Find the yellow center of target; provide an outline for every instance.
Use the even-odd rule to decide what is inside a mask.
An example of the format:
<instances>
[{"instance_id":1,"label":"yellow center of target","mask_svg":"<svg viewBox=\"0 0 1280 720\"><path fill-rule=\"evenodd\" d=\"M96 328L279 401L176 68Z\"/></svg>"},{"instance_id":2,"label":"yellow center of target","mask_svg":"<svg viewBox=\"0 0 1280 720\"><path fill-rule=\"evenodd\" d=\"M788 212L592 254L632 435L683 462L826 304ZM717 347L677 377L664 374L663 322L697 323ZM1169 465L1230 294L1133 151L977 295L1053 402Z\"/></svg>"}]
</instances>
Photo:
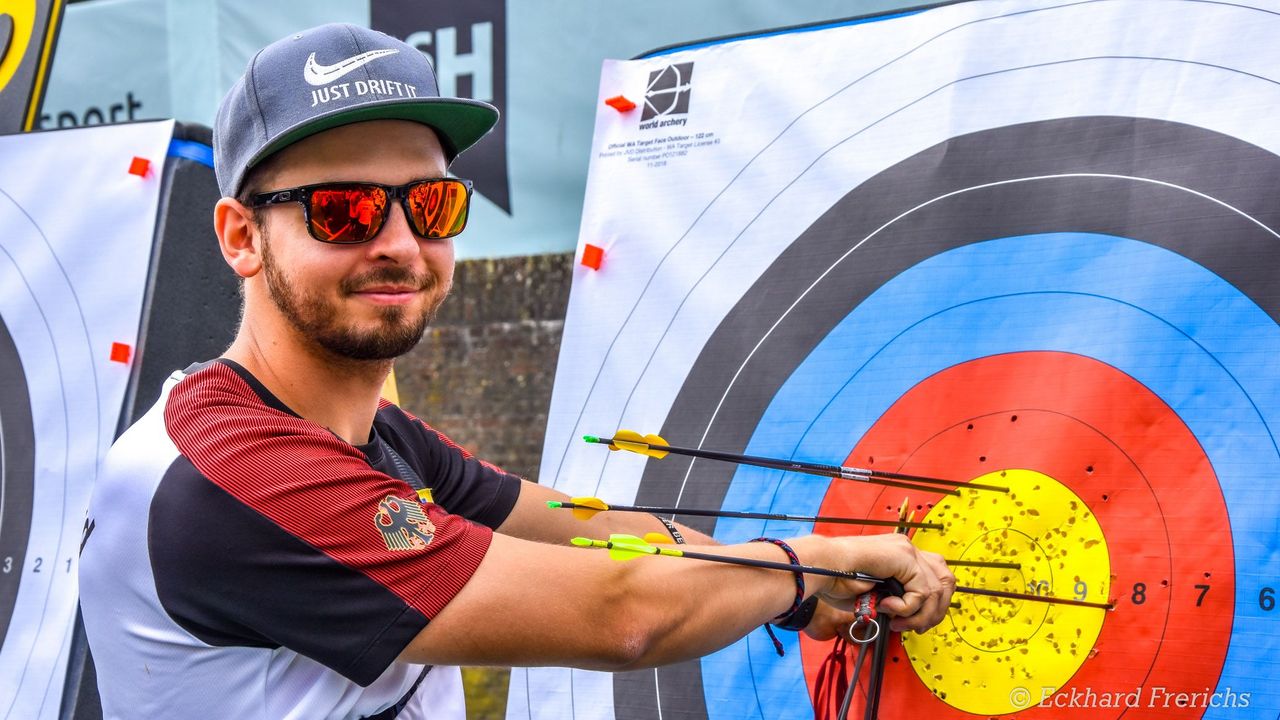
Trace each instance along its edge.
<instances>
[{"instance_id":1,"label":"yellow center of target","mask_svg":"<svg viewBox=\"0 0 1280 720\"><path fill-rule=\"evenodd\" d=\"M1108 603L1110 568L1108 549L1099 524L1085 503L1069 489L1049 476L1030 470L1012 469L983 475L974 482L1009 487L1009 493L963 489L959 497L947 497L932 508L923 521L944 524L944 531L918 531L913 542L919 547L956 560L1017 564L1017 568L952 567L959 585L1099 603ZM1018 712L1040 702L1038 694L1028 702L1021 689L1060 688L1065 686L1091 652L1105 617L1105 610L984 596L957 592L946 620L926 634L903 634L902 644L916 674L935 695L955 708L981 716Z\"/></svg>"}]
</instances>

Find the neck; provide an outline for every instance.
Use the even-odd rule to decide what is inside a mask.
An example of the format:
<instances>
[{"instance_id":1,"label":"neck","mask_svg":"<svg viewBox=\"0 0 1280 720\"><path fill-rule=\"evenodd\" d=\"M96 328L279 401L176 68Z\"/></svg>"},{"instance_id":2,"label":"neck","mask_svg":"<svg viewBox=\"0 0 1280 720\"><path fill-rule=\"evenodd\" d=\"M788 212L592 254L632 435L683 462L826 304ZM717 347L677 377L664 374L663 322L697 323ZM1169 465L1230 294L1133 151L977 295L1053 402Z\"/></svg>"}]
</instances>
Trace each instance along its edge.
<instances>
[{"instance_id":1,"label":"neck","mask_svg":"<svg viewBox=\"0 0 1280 720\"><path fill-rule=\"evenodd\" d=\"M300 338L291 328L283 332L262 333L247 321L242 324L235 340L223 355L243 366L282 402L300 416L327 428L339 437L356 446L368 442L382 387L392 367L393 360L362 361L339 357Z\"/></svg>"}]
</instances>

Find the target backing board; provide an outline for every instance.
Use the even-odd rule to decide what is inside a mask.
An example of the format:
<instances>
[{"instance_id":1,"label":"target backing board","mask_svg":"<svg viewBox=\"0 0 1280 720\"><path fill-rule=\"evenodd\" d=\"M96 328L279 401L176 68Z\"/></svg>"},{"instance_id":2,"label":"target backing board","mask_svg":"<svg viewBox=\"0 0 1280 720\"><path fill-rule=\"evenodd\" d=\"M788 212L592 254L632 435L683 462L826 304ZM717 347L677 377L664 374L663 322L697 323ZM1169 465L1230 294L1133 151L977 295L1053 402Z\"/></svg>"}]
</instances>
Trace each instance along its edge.
<instances>
[{"instance_id":1,"label":"target backing board","mask_svg":"<svg viewBox=\"0 0 1280 720\"><path fill-rule=\"evenodd\" d=\"M115 437L137 341L142 300L147 281L163 163L174 126L169 121L0 137L0 638L0 718L58 718L77 599L77 561L89 495L100 460ZM129 173L137 157L150 162L145 176Z\"/></svg>"},{"instance_id":2,"label":"target backing board","mask_svg":"<svg viewBox=\"0 0 1280 720\"><path fill-rule=\"evenodd\" d=\"M1087 0L1078 2L967 2L880 20L703 45L640 60L605 63L580 244L604 248L600 269L576 266L540 476L567 493L640 504L893 519L902 503L943 530L917 530L912 541L952 558L1011 562L1017 569L956 569L961 584L1114 604L1112 611L962 595L937 629L890 642L879 717L1275 718L1279 715L1280 459L1275 431L1280 425L1280 148L1280 4L1195 0ZM815 679L830 646L783 632L784 658L759 630L705 659L621 675L544 668L512 673L509 718L812 718ZM685 458L647 459L580 442L583 435L609 436L620 427L660 435L673 445L924 475L1009 487L1007 495L964 489L956 497ZM683 517L726 543L848 528ZM620 94L638 105L625 113L603 103ZM866 689L859 688L851 716L860 717Z\"/></svg>"}]
</instances>

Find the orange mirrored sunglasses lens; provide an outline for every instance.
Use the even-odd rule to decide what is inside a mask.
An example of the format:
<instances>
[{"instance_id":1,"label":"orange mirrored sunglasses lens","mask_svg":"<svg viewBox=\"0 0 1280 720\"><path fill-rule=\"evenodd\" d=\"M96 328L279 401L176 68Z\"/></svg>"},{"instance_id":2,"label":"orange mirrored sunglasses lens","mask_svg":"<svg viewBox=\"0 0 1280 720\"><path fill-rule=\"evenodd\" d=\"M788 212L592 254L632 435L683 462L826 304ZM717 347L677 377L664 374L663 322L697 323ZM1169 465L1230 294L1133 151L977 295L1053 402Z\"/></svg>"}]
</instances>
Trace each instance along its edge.
<instances>
[{"instance_id":1,"label":"orange mirrored sunglasses lens","mask_svg":"<svg viewBox=\"0 0 1280 720\"><path fill-rule=\"evenodd\" d=\"M442 179L423 182L410 188L407 198L411 218L417 232L422 236L428 238L447 238L456 235L462 231L466 224L468 212L468 199L466 185L462 182L450 179Z\"/></svg>"},{"instance_id":2,"label":"orange mirrored sunglasses lens","mask_svg":"<svg viewBox=\"0 0 1280 720\"><path fill-rule=\"evenodd\" d=\"M316 237L327 242L342 243L360 243L371 239L379 230L386 217L388 198L387 193L379 187L339 187L319 189L312 192L310 199L310 226Z\"/></svg>"}]
</instances>

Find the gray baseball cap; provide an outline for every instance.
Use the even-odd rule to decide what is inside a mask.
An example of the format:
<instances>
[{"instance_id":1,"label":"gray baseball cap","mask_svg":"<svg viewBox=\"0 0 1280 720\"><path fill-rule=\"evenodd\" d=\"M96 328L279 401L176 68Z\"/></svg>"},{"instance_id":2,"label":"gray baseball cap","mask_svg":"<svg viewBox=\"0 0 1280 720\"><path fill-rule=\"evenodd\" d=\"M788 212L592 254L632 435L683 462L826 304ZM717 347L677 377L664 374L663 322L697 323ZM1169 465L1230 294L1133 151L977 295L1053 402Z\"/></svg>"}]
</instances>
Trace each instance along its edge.
<instances>
[{"instance_id":1,"label":"gray baseball cap","mask_svg":"<svg viewBox=\"0 0 1280 720\"><path fill-rule=\"evenodd\" d=\"M483 137L499 121L496 107L472 99L440 97L433 67L425 54L399 40L373 30L350 24L327 24L286 37L259 51L219 105L213 133L216 178L222 196L234 197L241 191L246 172L269 156L306 137L342 125L374 119L399 119L419 122L434 128L449 161Z\"/></svg>"}]
</instances>

